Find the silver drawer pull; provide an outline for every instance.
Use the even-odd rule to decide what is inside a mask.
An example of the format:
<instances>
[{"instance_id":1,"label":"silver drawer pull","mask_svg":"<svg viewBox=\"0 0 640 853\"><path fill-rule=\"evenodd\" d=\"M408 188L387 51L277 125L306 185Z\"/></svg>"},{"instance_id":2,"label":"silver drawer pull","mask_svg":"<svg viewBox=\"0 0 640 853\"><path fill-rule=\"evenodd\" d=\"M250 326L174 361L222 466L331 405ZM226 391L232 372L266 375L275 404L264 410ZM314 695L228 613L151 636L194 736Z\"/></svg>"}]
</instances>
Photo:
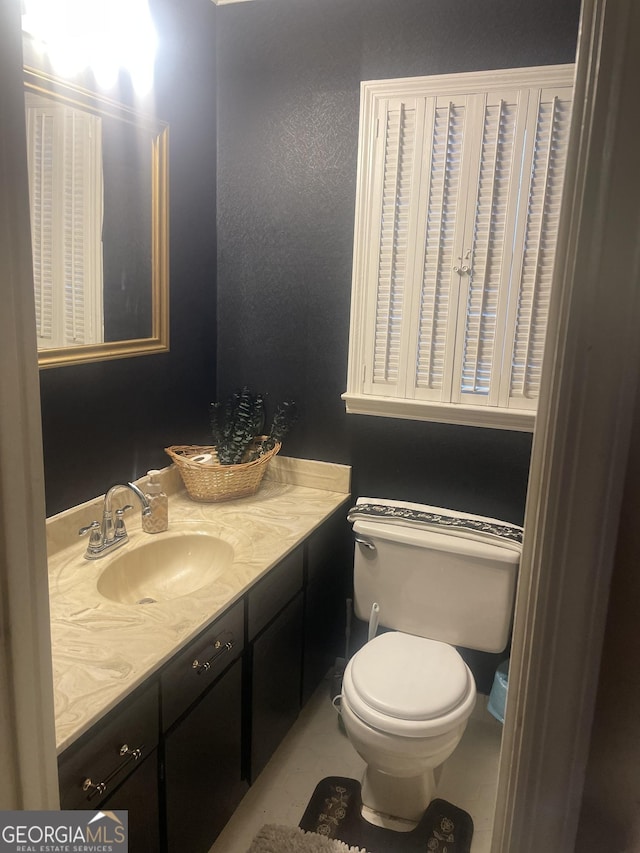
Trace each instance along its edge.
<instances>
[{"instance_id":1,"label":"silver drawer pull","mask_svg":"<svg viewBox=\"0 0 640 853\"><path fill-rule=\"evenodd\" d=\"M142 756L144 745L131 749L124 743L119 750L119 755L123 756L127 756L125 760L113 770L100 782L94 783L90 777L85 778L82 784L82 790L88 793L87 799L90 800L98 794L104 794L107 789L109 784L114 778L117 775L130 764L139 760Z\"/></svg>"},{"instance_id":2,"label":"silver drawer pull","mask_svg":"<svg viewBox=\"0 0 640 853\"><path fill-rule=\"evenodd\" d=\"M355 542L360 545L374 551L377 549L374 543L359 536L355 536Z\"/></svg>"},{"instance_id":3,"label":"silver drawer pull","mask_svg":"<svg viewBox=\"0 0 640 853\"><path fill-rule=\"evenodd\" d=\"M107 783L105 782L94 783L89 777L84 780L82 786L82 790L86 792L91 791L89 795L88 799L90 799L97 793L103 794L107 789Z\"/></svg>"},{"instance_id":4,"label":"silver drawer pull","mask_svg":"<svg viewBox=\"0 0 640 853\"><path fill-rule=\"evenodd\" d=\"M226 652L231 650L234 645L233 637L229 633L229 639L226 640L219 637L214 641L214 654L206 660L202 662L198 659L194 659L191 665L192 669L199 675L210 670L213 664Z\"/></svg>"}]
</instances>

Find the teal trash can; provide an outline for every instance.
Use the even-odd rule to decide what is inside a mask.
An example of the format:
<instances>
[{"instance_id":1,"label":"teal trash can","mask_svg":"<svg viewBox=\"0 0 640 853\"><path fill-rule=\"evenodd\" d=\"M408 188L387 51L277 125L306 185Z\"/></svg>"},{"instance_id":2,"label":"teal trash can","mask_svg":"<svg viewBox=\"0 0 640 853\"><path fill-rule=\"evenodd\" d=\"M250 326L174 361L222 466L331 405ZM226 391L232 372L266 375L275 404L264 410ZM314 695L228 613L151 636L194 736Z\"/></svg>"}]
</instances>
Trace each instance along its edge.
<instances>
[{"instance_id":1,"label":"teal trash can","mask_svg":"<svg viewBox=\"0 0 640 853\"><path fill-rule=\"evenodd\" d=\"M508 677L509 661L508 659L499 665L496 671L488 702L487 709L500 723L504 723L504 717L508 685Z\"/></svg>"}]
</instances>

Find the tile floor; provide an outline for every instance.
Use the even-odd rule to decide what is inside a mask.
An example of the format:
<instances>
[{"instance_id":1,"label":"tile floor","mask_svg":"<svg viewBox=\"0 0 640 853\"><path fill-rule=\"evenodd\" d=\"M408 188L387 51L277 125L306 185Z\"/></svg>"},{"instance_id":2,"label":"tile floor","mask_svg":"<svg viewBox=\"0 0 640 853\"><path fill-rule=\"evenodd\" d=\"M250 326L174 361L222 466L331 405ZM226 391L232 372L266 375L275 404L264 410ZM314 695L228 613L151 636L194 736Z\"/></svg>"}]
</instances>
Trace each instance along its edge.
<instances>
[{"instance_id":1,"label":"tile floor","mask_svg":"<svg viewBox=\"0 0 640 853\"><path fill-rule=\"evenodd\" d=\"M326 776L337 775L360 779L363 763L350 745L339 727L337 716L329 700L329 683L326 679L302 711L296 723L238 807L235 813L211 849L209 853L245 853L252 839L264 823L275 823L297 826L317 783ZM460 744L443 768L437 795L470 812L475 828L471 853L489 853L502 727L486 710L486 697L479 695L477 705Z\"/></svg>"}]
</instances>

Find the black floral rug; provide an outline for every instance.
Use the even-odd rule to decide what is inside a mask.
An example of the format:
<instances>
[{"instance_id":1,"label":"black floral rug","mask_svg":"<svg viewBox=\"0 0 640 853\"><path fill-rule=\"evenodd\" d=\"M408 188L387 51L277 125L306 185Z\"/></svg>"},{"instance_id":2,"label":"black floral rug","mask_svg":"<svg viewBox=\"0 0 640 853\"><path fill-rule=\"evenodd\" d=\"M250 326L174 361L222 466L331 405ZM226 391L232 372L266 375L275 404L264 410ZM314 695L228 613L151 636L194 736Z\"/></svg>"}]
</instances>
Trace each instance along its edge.
<instances>
[{"instance_id":1,"label":"black floral rug","mask_svg":"<svg viewBox=\"0 0 640 853\"><path fill-rule=\"evenodd\" d=\"M360 783L350 778L336 777L327 777L317 785L299 825L301 829L341 841L349 845L364 848L373 853L465 853L469 853L473 834L473 821L468 813L444 800L436 799L431 802L419 824L411 832L399 832L372 825L362 817Z\"/></svg>"}]
</instances>

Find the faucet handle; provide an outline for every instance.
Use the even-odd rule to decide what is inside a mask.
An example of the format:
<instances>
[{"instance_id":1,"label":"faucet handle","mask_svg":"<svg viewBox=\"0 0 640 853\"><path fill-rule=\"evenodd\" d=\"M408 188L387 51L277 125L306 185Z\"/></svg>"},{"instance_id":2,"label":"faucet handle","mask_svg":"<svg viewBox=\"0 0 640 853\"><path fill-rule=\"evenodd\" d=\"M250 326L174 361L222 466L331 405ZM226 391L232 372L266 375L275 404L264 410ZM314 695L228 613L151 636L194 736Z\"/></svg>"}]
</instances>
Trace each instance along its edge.
<instances>
[{"instance_id":1,"label":"faucet handle","mask_svg":"<svg viewBox=\"0 0 640 853\"><path fill-rule=\"evenodd\" d=\"M114 535L116 539L119 538L126 537L127 533L124 521L124 513L129 510L133 509L133 505L127 504L121 508L117 509L115 513L116 517Z\"/></svg>"},{"instance_id":2,"label":"faucet handle","mask_svg":"<svg viewBox=\"0 0 640 853\"><path fill-rule=\"evenodd\" d=\"M80 528L78 532L80 536L90 533L88 549L102 546L102 537L101 526L99 522L94 520L88 525Z\"/></svg>"}]
</instances>

